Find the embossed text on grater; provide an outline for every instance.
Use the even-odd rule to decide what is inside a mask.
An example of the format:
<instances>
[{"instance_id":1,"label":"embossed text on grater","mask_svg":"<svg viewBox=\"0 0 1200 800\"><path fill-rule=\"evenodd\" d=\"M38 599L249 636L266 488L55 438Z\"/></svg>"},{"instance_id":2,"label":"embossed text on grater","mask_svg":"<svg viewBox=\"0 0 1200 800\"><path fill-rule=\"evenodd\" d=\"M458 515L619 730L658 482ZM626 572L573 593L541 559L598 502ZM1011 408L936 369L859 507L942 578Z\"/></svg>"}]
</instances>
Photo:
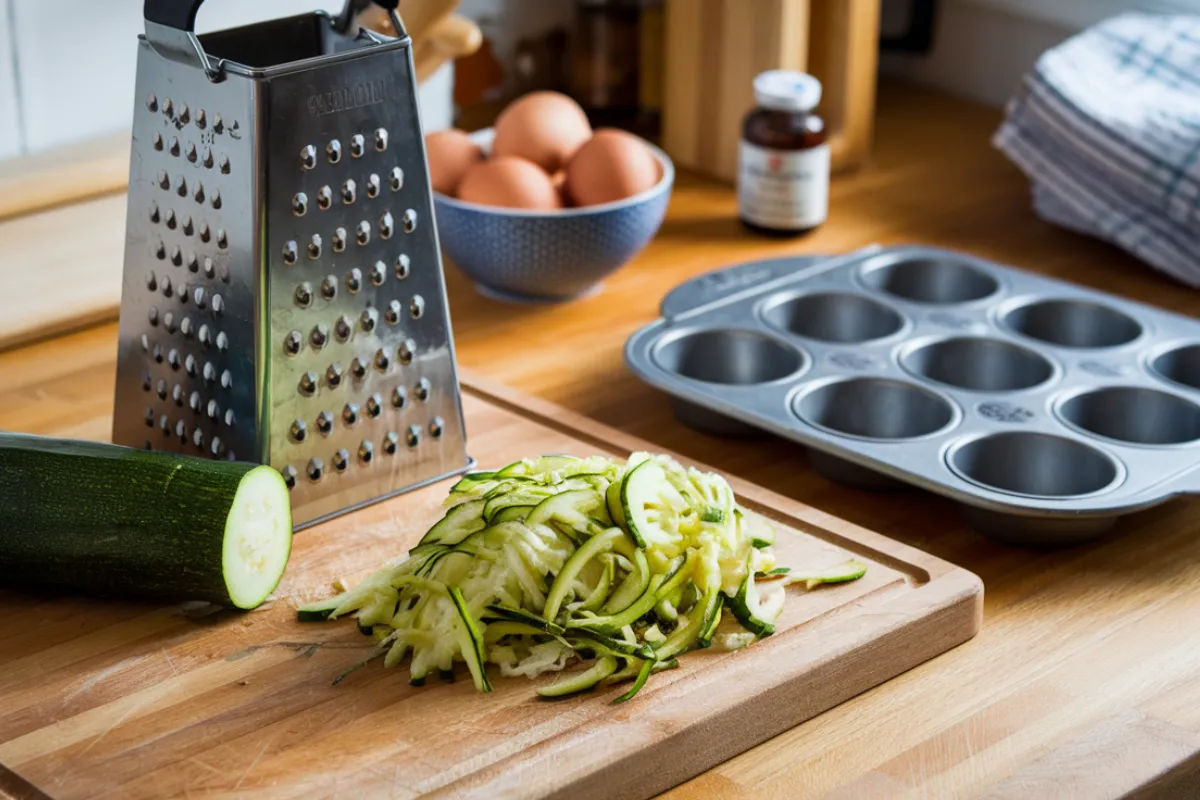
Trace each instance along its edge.
<instances>
[{"instance_id":1,"label":"embossed text on grater","mask_svg":"<svg viewBox=\"0 0 1200 800\"><path fill-rule=\"evenodd\" d=\"M446 300L419 123L409 41L361 31L352 36L321 12L198 37L162 21L190 23L200 3L147 0L147 34L140 42L121 321L114 441L156 449L268 463L280 470L292 489L295 520L300 525L463 471L468 462ZM187 6L191 16L171 16Z\"/></svg>"}]
</instances>

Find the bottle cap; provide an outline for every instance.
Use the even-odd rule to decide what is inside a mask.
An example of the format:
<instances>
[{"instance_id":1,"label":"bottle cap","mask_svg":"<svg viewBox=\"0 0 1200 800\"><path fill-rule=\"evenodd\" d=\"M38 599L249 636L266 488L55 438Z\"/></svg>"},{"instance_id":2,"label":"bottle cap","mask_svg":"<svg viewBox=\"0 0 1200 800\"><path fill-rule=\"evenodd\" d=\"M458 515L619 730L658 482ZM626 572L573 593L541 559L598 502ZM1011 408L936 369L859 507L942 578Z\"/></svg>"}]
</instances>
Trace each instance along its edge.
<instances>
[{"instance_id":1,"label":"bottle cap","mask_svg":"<svg viewBox=\"0 0 1200 800\"><path fill-rule=\"evenodd\" d=\"M761 73L755 77L753 84L756 101L760 106L774 110L807 112L815 108L820 102L822 89L820 82L813 76L798 71L788 70L772 70Z\"/></svg>"}]
</instances>

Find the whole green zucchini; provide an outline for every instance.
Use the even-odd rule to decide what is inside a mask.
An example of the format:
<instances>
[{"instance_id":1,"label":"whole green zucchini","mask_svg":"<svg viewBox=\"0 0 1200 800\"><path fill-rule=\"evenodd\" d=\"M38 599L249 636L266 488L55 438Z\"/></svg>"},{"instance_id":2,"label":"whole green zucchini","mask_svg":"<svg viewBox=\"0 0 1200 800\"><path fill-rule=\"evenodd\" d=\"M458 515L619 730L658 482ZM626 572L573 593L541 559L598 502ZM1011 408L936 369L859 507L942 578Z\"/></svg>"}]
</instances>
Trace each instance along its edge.
<instances>
[{"instance_id":1,"label":"whole green zucchini","mask_svg":"<svg viewBox=\"0 0 1200 800\"><path fill-rule=\"evenodd\" d=\"M289 495L282 476L271 467L202 459L104 444L0 432L0 586L26 585L50 587L73 593L121 595L168 600L201 600L246 609L257 607L276 588L291 553L292 528Z\"/></svg>"}]
</instances>

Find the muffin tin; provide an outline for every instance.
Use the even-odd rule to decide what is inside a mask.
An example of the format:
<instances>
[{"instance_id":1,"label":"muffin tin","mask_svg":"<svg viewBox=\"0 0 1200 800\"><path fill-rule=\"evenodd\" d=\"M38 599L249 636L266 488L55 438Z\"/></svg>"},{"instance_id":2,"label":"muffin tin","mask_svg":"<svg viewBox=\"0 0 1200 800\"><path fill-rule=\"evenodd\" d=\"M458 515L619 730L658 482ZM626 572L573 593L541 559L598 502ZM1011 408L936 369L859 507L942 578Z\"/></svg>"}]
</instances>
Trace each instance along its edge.
<instances>
[{"instance_id":1,"label":"muffin tin","mask_svg":"<svg viewBox=\"0 0 1200 800\"><path fill-rule=\"evenodd\" d=\"M1179 315L955 252L924 247L872 247L837 257L791 257L738 265L691 280L664 299L662 318L637 332L627 343L626 362L640 378L671 395L677 416L688 425L729 436L764 430L807 445L814 468L829 478L866 488L892 488L903 481L960 501L971 525L989 536L1025 544L1059 544L1085 540L1105 532L1121 516L1200 490L1200 322Z\"/></svg>"}]
</instances>

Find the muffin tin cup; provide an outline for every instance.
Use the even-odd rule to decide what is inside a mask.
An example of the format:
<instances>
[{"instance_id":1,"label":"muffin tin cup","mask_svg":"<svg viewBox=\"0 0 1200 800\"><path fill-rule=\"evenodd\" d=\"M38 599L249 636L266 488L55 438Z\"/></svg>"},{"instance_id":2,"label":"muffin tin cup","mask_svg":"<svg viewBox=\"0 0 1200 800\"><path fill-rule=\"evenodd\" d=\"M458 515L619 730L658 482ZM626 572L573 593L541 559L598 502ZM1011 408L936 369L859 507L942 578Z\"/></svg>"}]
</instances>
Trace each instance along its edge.
<instances>
[{"instance_id":1,"label":"muffin tin cup","mask_svg":"<svg viewBox=\"0 0 1200 800\"><path fill-rule=\"evenodd\" d=\"M842 256L785 258L744 264L692 279L664 300L663 318L636 333L627 344L626 361L638 376L669 394L680 421L724 436L769 432L805 444L814 470L836 481L876 491L910 484L958 500L970 525L988 536L1025 545L1069 544L1102 535L1122 516L1182 494L1200 493L1200 323L1191 319L951 251L923 247L869 248Z\"/></svg>"}]
</instances>

